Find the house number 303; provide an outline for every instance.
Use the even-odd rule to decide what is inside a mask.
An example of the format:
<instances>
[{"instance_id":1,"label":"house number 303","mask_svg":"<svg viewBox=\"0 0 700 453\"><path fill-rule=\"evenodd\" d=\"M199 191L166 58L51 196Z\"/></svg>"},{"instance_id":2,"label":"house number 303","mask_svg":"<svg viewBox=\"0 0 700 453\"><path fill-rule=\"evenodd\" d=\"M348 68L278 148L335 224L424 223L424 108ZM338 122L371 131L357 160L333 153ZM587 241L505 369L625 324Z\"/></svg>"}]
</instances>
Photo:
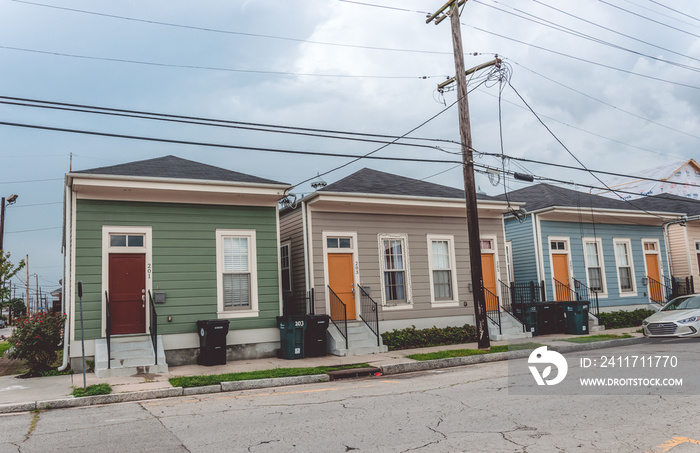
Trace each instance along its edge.
<instances>
[{"instance_id":1,"label":"house number 303","mask_svg":"<svg viewBox=\"0 0 700 453\"><path fill-rule=\"evenodd\" d=\"M304 321L302 320L298 320L300 321L295 321L295 327L303 327L304 325Z\"/></svg>"}]
</instances>

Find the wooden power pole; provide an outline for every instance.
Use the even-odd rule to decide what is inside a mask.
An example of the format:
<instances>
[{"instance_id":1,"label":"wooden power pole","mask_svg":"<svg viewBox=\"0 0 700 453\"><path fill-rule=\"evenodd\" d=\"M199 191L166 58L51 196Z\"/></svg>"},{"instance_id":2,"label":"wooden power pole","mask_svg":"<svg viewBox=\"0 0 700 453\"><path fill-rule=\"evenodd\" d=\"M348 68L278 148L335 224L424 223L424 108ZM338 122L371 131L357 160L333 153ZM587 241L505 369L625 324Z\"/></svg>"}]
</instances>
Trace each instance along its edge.
<instances>
[{"instance_id":1,"label":"wooden power pole","mask_svg":"<svg viewBox=\"0 0 700 453\"><path fill-rule=\"evenodd\" d=\"M455 67L455 79L457 86L460 134L462 149L468 239L470 258L471 275L474 299L474 307L478 345L479 349L490 349L490 342L486 312L486 305L482 282L481 244L480 240L472 143L468 102L466 74L464 63L459 14L459 6L467 0L451 0L427 19L426 23L433 21L437 24L446 18L445 9L450 8L451 27ZM496 64L500 60L495 60L490 64Z\"/></svg>"}]
</instances>

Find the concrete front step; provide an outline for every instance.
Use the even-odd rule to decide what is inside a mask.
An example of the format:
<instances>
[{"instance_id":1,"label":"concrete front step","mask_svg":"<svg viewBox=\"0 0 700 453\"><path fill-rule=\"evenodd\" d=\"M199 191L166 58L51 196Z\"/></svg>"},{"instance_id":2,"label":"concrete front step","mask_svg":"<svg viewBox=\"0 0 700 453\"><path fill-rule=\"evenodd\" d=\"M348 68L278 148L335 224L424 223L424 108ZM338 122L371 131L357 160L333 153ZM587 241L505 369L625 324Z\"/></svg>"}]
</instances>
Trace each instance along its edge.
<instances>
[{"instance_id":1,"label":"concrete front step","mask_svg":"<svg viewBox=\"0 0 700 453\"><path fill-rule=\"evenodd\" d=\"M328 350L330 354L338 356L347 356L379 353L388 351L388 347L383 345L380 337L380 345L377 347L377 338L363 322L348 322L348 349L345 348L345 340L335 326L331 324L328 330Z\"/></svg>"},{"instance_id":2,"label":"concrete front step","mask_svg":"<svg viewBox=\"0 0 700 453\"><path fill-rule=\"evenodd\" d=\"M115 338L111 343L111 354L110 367L107 366L108 355L106 339L99 339L95 341L95 373L97 377L104 378L109 377L128 376L136 374L149 374L168 373L168 368L162 343L162 338L157 336L158 365L155 364L155 357L150 337Z\"/></svg>"}]
</instances>

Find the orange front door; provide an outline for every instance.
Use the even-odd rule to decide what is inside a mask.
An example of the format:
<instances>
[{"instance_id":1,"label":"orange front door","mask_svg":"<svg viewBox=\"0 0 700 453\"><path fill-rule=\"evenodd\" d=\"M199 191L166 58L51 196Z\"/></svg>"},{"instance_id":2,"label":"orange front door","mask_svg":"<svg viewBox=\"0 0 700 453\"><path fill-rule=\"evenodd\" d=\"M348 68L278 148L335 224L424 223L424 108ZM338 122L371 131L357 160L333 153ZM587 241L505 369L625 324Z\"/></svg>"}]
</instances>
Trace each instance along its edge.
<instances>
[{"instance_id":1,"label":"orange front door","mask_svg":"<svg viewBox=\"0 0 700 453\"><path fill-rule=\"evenodd\" d=\"M489 291L485 291L486 307L487 311L498 311L498 305L495 270L495 265L494 254L490 253L481 253L482 277L483 287Z\"/></svg>"},{"instance_id":2,"label":"orange front door","mask_svg":"<svg viewBox=\"0 0 700 453\"><path fill-rule=\"evenodd\" d=\"M328 269L329 285L332 290L346 306L348 320L356 318L354 278L353 273L353 255L342 253L332 253L328 255ZM334 319L342 319L342 313L336 313L331 310L331 317Z\"/></svg>"},{"instance_id":3,"label":"orange front door","mask_svg":"<svg viewBox=\"0 0 700 453\"><path fill-rule=\"evenodd\" d=\"M647 254L645 257L647 270L647 274L649 278L649 291L651 300L659 302L663 301L663 297L661 288L658 258L658 255L654 254Z\"/></svg>"},{"instance_id":4,"label":"orange front door","mask_svg":"<svg viewBox=\"0 0 700 453\"><path fill-rule=\"evenodd\" d=\"M145 255L141 254L109 254L109 288L108 292L111 334L141 334L146 332L145 295L146 282Z\"/></svg>"},{"instance_id":5,"label":"orange front door","mask_svg":"<svg viewBox=\"0 0 700 453\"><path fill-rule=\"evenodd\" d=\"M569 286L568 255L564 254L553 254L552 257L555 292L556 300L559 301L571 301L571 294Z\"/></svg>"}]
</instances>

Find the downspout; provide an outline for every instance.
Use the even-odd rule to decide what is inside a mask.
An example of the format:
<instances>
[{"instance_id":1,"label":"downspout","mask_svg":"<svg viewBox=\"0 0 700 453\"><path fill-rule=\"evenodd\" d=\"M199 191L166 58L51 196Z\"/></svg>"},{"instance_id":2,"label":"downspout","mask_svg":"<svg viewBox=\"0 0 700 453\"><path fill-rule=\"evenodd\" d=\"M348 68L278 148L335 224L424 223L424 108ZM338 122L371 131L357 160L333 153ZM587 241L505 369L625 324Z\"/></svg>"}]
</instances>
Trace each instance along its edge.
<instances>
[{"instance_id":1,"label":"downspout","mask_svg":"<svg viewBox=\"0 0 700 453\"><path fill-rule=\"evenodd\" d=\"M66 318L63 333L63 353L62 364L57 368L58 372L63 371L68 367L69 349L69 340L70 334L69 327L70 309L66 310L67 302L70 295L70 289L72 286L70 269L72 248L71 236L72 230L72 219L71 215L72 211L72 190L70 180L67 175L64 193L64 223L63 227L64 231L63 247L64 259L64 263L62 291L62 304L61 308L62 312L66 314Z\"/></svg>"},{"instance_id":2,"label":"downspout","mask_svg":"<svg viewBox=\"0 0 700 453\"><path fill-rule=\"evenodd\" d=\"M540 257L541 253L542 253L540 233L538 228L537 215L533 213L531 216L533 224L533 231L535 250L535 255L537 278L537 283L543 282L544 278L544 271ZM543 285L544 290L546 295L546 285Z\"/></svg>"},{"instance_id":3,"label":"downspout","mask_svg":"<svg viewBox=\"0 0 700 453\"><path fill-rule=\"evenodd\" d=\"M302 214L302 229L303 239L304 261L305 289L308 295L310 290L309 271L309 256L307 240L307 224L306 203L303 199L301 202ZM308 312L315 307L311 306L306 308ZM308 304L313 305L315 301L311 300Z\"/></svg>"}]
</instances>

